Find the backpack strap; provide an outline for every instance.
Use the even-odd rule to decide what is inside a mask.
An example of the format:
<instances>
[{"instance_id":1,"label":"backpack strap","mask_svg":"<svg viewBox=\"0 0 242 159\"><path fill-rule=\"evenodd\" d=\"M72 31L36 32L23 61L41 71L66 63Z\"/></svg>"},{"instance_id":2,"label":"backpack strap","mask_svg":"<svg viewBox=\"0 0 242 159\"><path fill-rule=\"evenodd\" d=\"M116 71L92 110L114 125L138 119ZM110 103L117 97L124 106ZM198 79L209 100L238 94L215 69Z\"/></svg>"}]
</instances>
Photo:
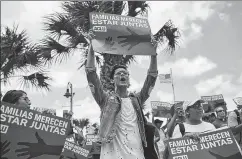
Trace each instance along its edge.
<instances>
[{"instance_id":1,"label":"backpack strap","mask_svg":"<svg viewBox=\"0 0 242 159\"><path fill-rule=\"evenodd\" d=\"M233 111L236 113L237 117L238 126L240 123L241 125L240 115L238 110L237 109ZM238 134L240 134L240 138L239 143L240 144L242 140L241 137L242 139L241 135L242 136L241 132Z\"/></svg>"},{"instance_id":2,"label":"backpack strap","mask_svg":"<svg viewBox=\"0 0 242 159\"><path fill-rule=\"evenodd\" d=\"M183 123L179 123L179 128L182 135L183 137L185 134L185 127Z\"/></svg>"},{"instance_id":3,"label":"backpack strap","mask_svg":"<svg viewBox=\"0 0 242 159\"><path fill-rule=\"evenodd\" d=\"M239 110L234 110L234 112L235 112L237 116L237 120L238 124L241 124L240 115L238 111Z\"/></svg>"}]
</instances>

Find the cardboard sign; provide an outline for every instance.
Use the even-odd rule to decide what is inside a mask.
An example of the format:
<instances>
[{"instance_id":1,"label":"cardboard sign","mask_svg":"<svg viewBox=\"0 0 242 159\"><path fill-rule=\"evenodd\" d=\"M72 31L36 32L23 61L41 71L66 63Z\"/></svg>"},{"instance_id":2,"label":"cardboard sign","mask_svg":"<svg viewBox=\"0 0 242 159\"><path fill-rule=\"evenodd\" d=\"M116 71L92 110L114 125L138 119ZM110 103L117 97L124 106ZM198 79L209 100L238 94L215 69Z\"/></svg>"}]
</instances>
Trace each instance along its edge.
<instances>
[{"instance_id":1,"label":"cardboard sign","mask_svg":"<svg viewBox=\"0 0 242 159\"><path fill-rule=\"evenodd\" d=\"M37 111L41 113L52 114L52 115L56 115L56 109L52 109L39 107L33 107L33 110Z\"/></svg>"},{"instance_id":2,"label":"cardboard sign","mask_svg":"<svg viewBox=\"0 0 242 159\"><path fill-rule=\"evenodd\" d=\"M91 151L84 147L82 147L74 143L67 140L66 139L64 146L63 151L60 158L65 159L65 158L72 159L87 159L90 152Z\"/></svg>"},{"instance_id":3,"label":"cardboard sign","mask_svg":"<svg viewBox=\"0 0 242 159\"><path fill-rule=\"evenodd\" d=\"M86 145L91 145L95 142L97 141L98 136L96 135L91 134L87 134L86 137Z\"/></svg>"},{"instance_id":4,"label":"cardboard sign","mask_svg":"<svg viewBox=\"0 0 242 159\"><path fill-rule=\"evenodd\" d=\"M242 105L242 97L236 97L238 98L234 98L233 100L237 106Z\"/></svg>"},{"instance_id":5,"label":"cardboard sign","mask_svg":"<svg viewBox=\"0 0 242 159\"><path fill-rule=\"evenodd\" d=\"M36 111L29 109L18 107L17 106L2 102L1 105L1 153L1 158L16 159L32 159L30 158L39 159L58 159L62 151L67 134L70 130L70 124L68 120L58 117L50 115L44 115Z\"/></svg>"},{"instance_id":6,"label":"cardboard sign","mask_svg":"<svg viewBox=\"0 0 242 159\"><path fill-rule=\"evenodd\" d=\"M156 55L156 50L151 43L151 32L149 24L147 19L132 17L113 14L99 13L93 12L89 14L90 20L90 27L96 36L92 39L92 43L94 51L102 53L114 54L129 55Z\"/></svg>"},{"instance_id":7,"label":"cardboard sign","mask_svg":"<svg viewBox=\"0 0 242 159\"><path fill-rule=\"evenodd\" d=\"M240 151L232 133L230 129L226 128L227 129L220 129L216 131L205 133L201 135L200 136L200 142L195 141L191 139L184 138L172 139L168 141L168 145L169 153L170 154L169 159L237 159L242 158Z\"/></svg>"},{"instance_id":8,"label":"cardboard sign","mask_svg":"<svg viewBox=\"0 0 242 159\"><path fill-rule=\"evenodd\" d=\"M172 104L165 102L155 101L151 101L151 108L152 108L154 112L154 116L157 117L170 118L171 116L171 112L170 112L172 105Z\"/></svg>"},{"instance_id":9,"label":"cardboard sign","mask_svg":"<svg viewBox=\"0 0 242 159\"><path fill-rule=\"evenodd\" d=\"M214 112L214 110L216 107L215 105L219 103L223 103L225 102L222 94L218 94L220 95L207 96L203 96L200 98L204 101L203 106L203 108L205 112L206 113L210 112ZM223 105L223 107L226 111L227 110L227 106L225 105Z\"/></svg>"}]
</instances>

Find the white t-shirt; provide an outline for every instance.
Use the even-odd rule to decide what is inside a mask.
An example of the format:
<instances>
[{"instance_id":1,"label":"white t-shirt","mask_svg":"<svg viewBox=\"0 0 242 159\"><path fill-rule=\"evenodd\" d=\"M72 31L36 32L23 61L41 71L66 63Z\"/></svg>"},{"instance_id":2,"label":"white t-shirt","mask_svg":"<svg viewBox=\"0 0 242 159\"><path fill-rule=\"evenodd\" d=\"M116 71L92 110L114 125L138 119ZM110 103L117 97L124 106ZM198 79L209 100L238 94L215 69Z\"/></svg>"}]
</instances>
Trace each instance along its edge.
<instances>
[{"instance_id":1,"label":"white t-shirt","mask_svg":"<svg viewBox=\"0 0 242 159\"><path fill-rule=\"evenodd\" d=\"M117 116L115 123L116 129L116 135L112 141L111 143L104 143L101 148L101 152L100 159L145 159L144 154L141 138L139 131L137 116L134 108L133 107L132 103L130 98L121 98L122 100L121 105L121 109Z\"/></svg>"},{"instance_id":2,"label":"white t-shirt","mask_svg":"<svg viewBox=\"0 0 242 159\"><path fill-rule=\"evenodd\" d=\"M183 123L185 128L185 133L193 133L197 132L200 133L209 131L214 130L216 130L215 126L213 124L206 122L202 121L202 123L197 125L192 125L185 123ZM172 137L173 138L178 138L182 137L182 135L180 131L179 124L177 124L174 129L174 131Z\"/></svg>"}]
</instances>

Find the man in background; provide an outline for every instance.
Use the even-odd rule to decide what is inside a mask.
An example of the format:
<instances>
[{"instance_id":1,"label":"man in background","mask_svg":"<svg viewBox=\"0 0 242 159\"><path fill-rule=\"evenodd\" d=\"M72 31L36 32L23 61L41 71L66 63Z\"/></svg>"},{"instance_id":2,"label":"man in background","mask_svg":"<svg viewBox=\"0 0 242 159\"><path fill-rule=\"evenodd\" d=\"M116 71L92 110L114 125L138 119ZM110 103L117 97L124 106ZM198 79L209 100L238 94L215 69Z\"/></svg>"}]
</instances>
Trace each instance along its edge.
<instances>
[{"instance_id":1,"label":"man in background","mask_svg":"<svg viewBox=\"0 0 242 159\"><path fill-rule=\"evenodd\" d=\"M228 119L228 125L231 129L237 141L241 148L242 148L242 123L241 125L242 121L242 105L238 105L236 110L235 110L229 114Z\"/></svg>"},{"instance_id":2,"label":"man in background","mask_svg":"<svg viewBox=\"0 0 242 159\"><path fill-rule=\"evenodd\" d=\"M217 116L215 120L212 124L217 128L219 128L224 127L228 125L227 122L226 116L226 112L222 106L219 106L215 108L215 112Z\"/></svg>"}]
</instances>

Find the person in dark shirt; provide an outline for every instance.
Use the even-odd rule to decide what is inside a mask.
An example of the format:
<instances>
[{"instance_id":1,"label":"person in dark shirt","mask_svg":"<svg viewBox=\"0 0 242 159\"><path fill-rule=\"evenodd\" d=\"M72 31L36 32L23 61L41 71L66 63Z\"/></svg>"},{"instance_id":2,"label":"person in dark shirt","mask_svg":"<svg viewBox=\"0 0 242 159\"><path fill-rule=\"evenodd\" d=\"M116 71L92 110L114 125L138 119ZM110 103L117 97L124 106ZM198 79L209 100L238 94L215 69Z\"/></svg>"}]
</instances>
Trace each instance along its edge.
<instances>
[{"instance_id":1,"label":"person in dark shirt","mask_svg":"<svg viewBox=\"0 0 242 159\"><path fill-rule=\"evenodd\" d=\"M217 115L217 117L213 123L212 124L217 128L219 128L227 126L228 124L227 125L226 113L223 107L222 106L218 106L220 107L215 108L215 111Z\"/></svg>"}]
</instances>

